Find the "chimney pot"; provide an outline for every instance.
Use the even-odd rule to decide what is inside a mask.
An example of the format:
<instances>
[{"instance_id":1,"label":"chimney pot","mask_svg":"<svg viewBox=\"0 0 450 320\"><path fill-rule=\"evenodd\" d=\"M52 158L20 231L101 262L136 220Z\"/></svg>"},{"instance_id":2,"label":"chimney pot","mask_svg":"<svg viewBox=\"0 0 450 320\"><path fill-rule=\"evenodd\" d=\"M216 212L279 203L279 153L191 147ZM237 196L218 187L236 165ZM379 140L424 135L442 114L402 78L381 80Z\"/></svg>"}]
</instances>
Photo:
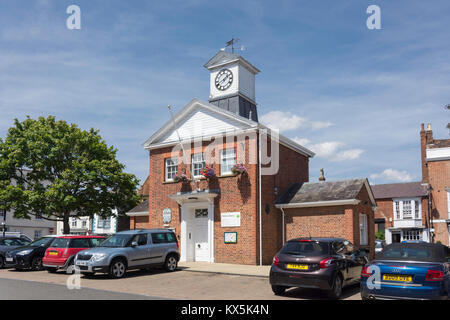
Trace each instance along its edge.
<instances>
[{"instance_id":1,"label":"chimney pot","mask_svg":"<svg viewBox=\"0 0 450 320\"><path fill-rule=\"evenodd\" d=\"M431 131L432 130L431 127L431 123L428 123L427 127L427 131Z\"/></svg>"}]
</instances>

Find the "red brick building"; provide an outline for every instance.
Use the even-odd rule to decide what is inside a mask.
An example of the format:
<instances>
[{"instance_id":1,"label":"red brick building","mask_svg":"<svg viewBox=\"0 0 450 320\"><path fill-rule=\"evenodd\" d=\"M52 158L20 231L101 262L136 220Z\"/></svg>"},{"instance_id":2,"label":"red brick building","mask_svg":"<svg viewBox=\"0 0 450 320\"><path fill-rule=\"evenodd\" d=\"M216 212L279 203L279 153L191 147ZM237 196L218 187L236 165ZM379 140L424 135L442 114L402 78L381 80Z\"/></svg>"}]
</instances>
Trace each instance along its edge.
<instances>
[{"instance_id":1,"label":"red brick building","mask_svg":"<svg viewBox=\"0 0 450 320\"><path fill-rule=\"evenodd\" d=\"M244 264L270 264L275 254L282 246L285 239L283 217L280 210L275 206L276 200L296 183L304 183L309 181L309 159L315 155L309 150L259 123L255 95L255 76L260 71L239 55L221 51L204 66L210 71L210 100L206 102L195 99L174 115L144 143L144 148L150 152L150 171L144 189L148 191L148 200L129 212L131 228L172 228L180 241L181 261L199 261ZM369 210L373 202L364 198L363 189L351 207L339 207L339 214L346 217L342 224L327 224L321 226L322 221L317 220L318 228L328 229L323 235L334 235L342 230L359 245L359 213L367 215L368 244L372 238L373 213Z\"/></svg>"},{"instance_id":2,"label":"red brick building","mask_svg":"<svg viewBox=\"0 0 450 320\"><path fill-rule=\"evenodd\" d=\"M434 139L430 123L425 131L424 123L422 124L420 133L422 168L422 182L429 185L430 191L430 222L432 231L432 240L435 242L439 241L443 244L450 245L450 139Z\"/></svg>"},{"instance_id":3,"label":"red brick building","mask_svg":"<svg viewBox=\"0 0 450 320\"><path fill-rule=\"evenodd\" d=\"M200 261L251 264L270 264L274 255L281 248L281 216L274 206L277 197L295 182L308 181L309 159L314 153L258 123L258 117L255 99L254 77L260 71L240 56L220 50L205 66L211 73L210 101L206 102L194 99L175 115L145 142L144 146L150 153L150 171L146 186L149 195L148 200L130 212L130 228L173 228L179 238L182 261ZM215 174L207 179L202 174L202 169L208 167ZM234 171L233 166L243 164L245 172L241 174ZM148 204L147 215L143 207Z\"/></svg>"}]
</instances>

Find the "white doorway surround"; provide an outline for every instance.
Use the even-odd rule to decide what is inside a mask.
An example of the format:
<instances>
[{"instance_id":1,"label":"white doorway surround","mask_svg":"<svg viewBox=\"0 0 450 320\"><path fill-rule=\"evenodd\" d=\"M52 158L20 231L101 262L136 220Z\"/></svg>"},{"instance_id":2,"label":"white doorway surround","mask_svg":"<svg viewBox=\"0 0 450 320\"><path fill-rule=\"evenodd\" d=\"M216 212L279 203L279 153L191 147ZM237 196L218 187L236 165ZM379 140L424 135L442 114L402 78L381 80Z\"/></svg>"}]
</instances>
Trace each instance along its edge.
<instances>
[{"instance_id":1,"label":"white doorway surround","mask_svg":"<svg viewBox=\"0 0 450 320\"><path fill-rule=\"evenodd\" d=\"M180 247L181 253L180 262L190 262L199 261L214 263L214 199L219 193L207 191L200 191L198 192L180 193L169 196L181 205L181 243Z\"/></svg>"}]
</instances>

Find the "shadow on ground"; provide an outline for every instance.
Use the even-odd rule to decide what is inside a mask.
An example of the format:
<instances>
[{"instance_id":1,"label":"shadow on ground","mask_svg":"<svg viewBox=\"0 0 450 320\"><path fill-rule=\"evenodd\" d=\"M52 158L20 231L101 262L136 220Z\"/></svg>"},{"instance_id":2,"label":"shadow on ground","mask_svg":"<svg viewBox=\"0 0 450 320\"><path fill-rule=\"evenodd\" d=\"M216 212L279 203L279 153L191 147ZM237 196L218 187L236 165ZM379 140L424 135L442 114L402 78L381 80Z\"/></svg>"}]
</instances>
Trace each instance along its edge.
<instances>
[{"instance_id":1,"label":"shadow on ground","mask_svg":"<svg viewBox=\"0 0 450 320\"><path fill-rule=\"evenodd\" d=\"M332 300L325 291L313 289L295 288L291 288L282 295L280 296L285 297L302 299L323 300ZM360 292L360 284L355 284L344 288L342 293L341 300L348 298Z\"/></svg>"}]
</instances>

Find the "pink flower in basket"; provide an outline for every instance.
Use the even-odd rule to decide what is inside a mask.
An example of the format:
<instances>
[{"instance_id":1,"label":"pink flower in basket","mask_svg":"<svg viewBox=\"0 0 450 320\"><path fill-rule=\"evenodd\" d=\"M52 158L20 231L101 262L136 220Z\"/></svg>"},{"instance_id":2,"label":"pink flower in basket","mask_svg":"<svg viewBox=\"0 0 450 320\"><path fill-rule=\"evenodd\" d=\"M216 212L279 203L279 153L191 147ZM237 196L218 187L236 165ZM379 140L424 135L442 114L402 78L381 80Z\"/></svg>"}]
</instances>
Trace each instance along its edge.
<instances>
[{"instance_id":1,"label":"pink flower in basket","mask_svg":"<svg viewBox=\"0 0 450 320\"><path fill-rule=\"evenodd\" d=\"M233 174L243 174L247 173L247 171L246 167L242 164L235 164L232 168L231 170Z\"/></svg>"},{"instance_id":2,"label":"pink flower in basket","mask_svg":"<svg viewBox=\"0 0 450 320\"><path fill-rule=\"evenodd\" d=\"M201 175L208 179L216 176L216 173L214 169L210 167L206 166L201 171Z\"/></svg>"}]
</instances>

